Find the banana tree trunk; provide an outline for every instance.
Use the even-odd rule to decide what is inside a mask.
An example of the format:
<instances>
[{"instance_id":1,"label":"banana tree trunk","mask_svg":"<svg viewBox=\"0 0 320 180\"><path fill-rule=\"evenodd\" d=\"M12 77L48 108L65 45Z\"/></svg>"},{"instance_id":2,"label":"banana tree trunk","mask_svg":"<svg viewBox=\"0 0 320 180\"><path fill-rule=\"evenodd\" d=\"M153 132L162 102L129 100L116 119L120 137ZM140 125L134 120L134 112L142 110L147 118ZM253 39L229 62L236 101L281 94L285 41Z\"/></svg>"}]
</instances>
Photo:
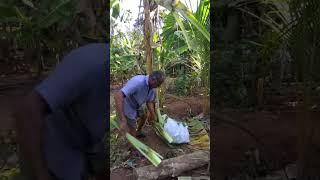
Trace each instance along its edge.
<instances>
[{"instance_id":1,"label":"banana tree trunk","mask_svg":"<svg viewBox=\"0 0 320 180\"><path fill-rule=\"evenodd\" d=\"M149 0L144 0L144 13L145 17L144 22L144 30L145 50L146 60L147 70L147 74L151 74L153 70L152 69L153 64L152 60L152 56L151 37L152 31L150 17L150 9Z\"/></svg>"}]
</instances>

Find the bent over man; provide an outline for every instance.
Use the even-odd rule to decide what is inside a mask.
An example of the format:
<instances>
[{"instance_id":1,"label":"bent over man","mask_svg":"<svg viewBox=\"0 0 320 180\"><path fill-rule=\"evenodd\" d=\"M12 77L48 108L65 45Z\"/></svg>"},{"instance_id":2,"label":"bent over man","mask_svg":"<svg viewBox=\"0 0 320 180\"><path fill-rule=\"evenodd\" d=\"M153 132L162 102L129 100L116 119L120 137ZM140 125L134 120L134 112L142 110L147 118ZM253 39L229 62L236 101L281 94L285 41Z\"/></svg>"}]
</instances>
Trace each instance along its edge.
<instances>
[{"instance_id":1,"label":"bent over man","mask_svg":"<svg viewBox=\"0 0 320 180\"><path fill-rule=\"evenodd\" d=\"M40 84L28 95L20 101L18 103L14 113L14 117L16 121L17 135L17 139L19 146L21 166L21 170L24 177L29 180L81 180L88 179L89 176L93 176L97 179L106 179L106 157L103 140L107 131L106 113L107 109L107 81L109 75L108 68L106 65L109 59L109 48L107 44L103 43L93 43L74 50L68 54L50 75L49 77Z\"/></svg>"},{"instance_id":2,"label":"bent over man","mask_svg":"<svg viewBox=\"0 0 320 180\"><path fill-rule=\"evenodd\" d=\"M160 71L155 71L149 75L138 75L133 77L126 83L124 87L115 94L116 111L120 121L120 127L123 132L128 132L134 136L139 137L143 137L142 128L147 120L152 123L156 119L155 108L155 95L156 97L155 88L159 87L163 83L165 79L164 74ZM148 112L147 116L144 112L145 106L147 107Z\"/></svg>"}]
</instances>

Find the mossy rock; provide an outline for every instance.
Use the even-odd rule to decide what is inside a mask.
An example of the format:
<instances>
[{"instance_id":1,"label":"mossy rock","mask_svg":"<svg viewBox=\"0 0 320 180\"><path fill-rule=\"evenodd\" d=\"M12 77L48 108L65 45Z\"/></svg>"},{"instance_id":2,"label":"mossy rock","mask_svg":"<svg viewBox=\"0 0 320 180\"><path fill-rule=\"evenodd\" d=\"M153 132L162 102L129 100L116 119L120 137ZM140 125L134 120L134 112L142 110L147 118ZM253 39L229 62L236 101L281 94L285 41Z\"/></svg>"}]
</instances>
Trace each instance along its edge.
<instances>
[{"instance_id":1,"label":"mossy rock","mask_svg":"<svg viewBox=\"0 0 320 180\"><path fill-rule=\"evenodd\" d=\"M0 180L22 180L24 179L20 173L20 170L17 168L12 168L10 169L1 170L0 173Z\"/></svg>"}]
</instances>

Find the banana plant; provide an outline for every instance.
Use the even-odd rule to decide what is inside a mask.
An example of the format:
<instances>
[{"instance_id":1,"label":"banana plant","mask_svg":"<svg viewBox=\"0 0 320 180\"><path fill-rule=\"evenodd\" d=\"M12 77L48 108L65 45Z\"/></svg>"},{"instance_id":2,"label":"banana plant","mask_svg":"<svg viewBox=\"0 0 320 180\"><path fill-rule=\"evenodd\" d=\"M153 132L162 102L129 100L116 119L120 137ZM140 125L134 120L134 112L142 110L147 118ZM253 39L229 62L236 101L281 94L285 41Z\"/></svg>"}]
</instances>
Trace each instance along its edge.
<instances>
[{"instance_id":1,"label":"banana plant","mask_svg":"<svg viewBox=\"0 0 320 180\"><path fill-rule=\"evenodd\" d=\"M315 129L311 120L310 119L310 111L312 105L311 90L313 86L319 85L319 75L318 71L320 67L320 48L319 44L320 40L320 14L319 9L320 5L320 1L314 0L284 0L280 1L272 0L239 0L230 5L235 7L258 19L271 30L277 33L278 38L277 40L287 48L295 64L296 78L298 81L303 83L303 103L301 107L302 117L304 118L299 118L298 151L298 179L306 179L306 167L309 160L306 156L310 151L309 149ZM261 5L266 5L270 10L264 13L260 16L245 8L246 4L252 2L257 2Z\"/></svg>"},{"instance_id":2,"label":"banana plant","mask_svg":"<svg viewBox=\"0 0 320 180\"><path fill-rule=\"evenodd\" d=\"M75 10L73 1L69 0L42 1L37 3L27 0L20 1L14 0L5 0L0 3L0 9L5 9L7 10L0 13L1 21L3 23L7 23L11 26L17 29L14 31L5 32L6 36L7 37L17 42L17 46L24 49L28 49L36 55L36 61L38 64L38 75L40 75L42 71L42 49L46 48L55 52L60 47L49 47L55 43L48 43L54 40L53 39L57 42L59 42L58 33L61 39L66 39L61 32L69 27L73 20ZM64 43L64 45L68 43Z\"/></svg>"},{"instance_id":3,"label":"banana plant","mask_svg":"<svg viewBox=\"0 0 320 180\"><path fill-rule=\"evenodd\" d=\"M138 72L139 73L143 73L143 72L139 58L141 58L138 52L140 51L139 43L139 39L140 39L142 35L138 33L134 32L130 32L129 34L120 32L118 34L114 35L111 37L110 56L110 62L111 76L113 80L121 79L125 80L126 79L130 76L130 74Z\"/></svg>"},{"instance_id":4,"label":"banana plant","mask_svg":"<svg viewBox=\"0 0 320 180\"><path fill-rule=\"evenodd\" d=\"M180 14L186 19L197 29L198 29L208 42L210 42L210 34L206 28L203 24L201 24L188 8L181 2L180 1L162 0L155 0L155 1L157 4L162 6L174 13L175 18L179 24L180 20L180 17L179 19L177 15L178 13ZM205 0L203 3L210 7L210 2L207 0ZM209 12L210 11L206 11L207 14L203 14L204 16L208 16ZM203 19L202 22L206 20L204 19Z\"/></svg>"},{"instance_id":5,"label":"banana plant","mask_svg":"<svg viewBox=\"0 0 320 180\"><path fill-rule=\"evenodd\" d=\"M163 31L162 35L164 43L163 52L169 54L165 51L175 51L175 53L178 51L180 55L188 50L190 51L201 52L208 51L208 52L204 54L209 54L209 50L206 42L210 43L209 33L208 29L210 25L209 16L210 4L209 0L201 0L196 12L193 15L183 3L179 2L176 4L171 4L170 5L171 1L157 1L158 4L163 6L171 11L171 13L165 17ZM181 41L179 34L182 34L183 39ZM203 60L209 61L208 56ZM173 48L179 45L176 49ZM183 19L181 18L180 14L182 15ZM181 30L180 31L178 27L179 26ZM164 60L165 58L161 59Z\"/></svg>"},{"instance_id":6,"label":"banana plant","mask_svg":"<svg viewBox=\"0 0 320 180\"><path fill-rule=\"evenodd\" d=\"M11 13L4 17L3 21L9 20L12 23L19 23L19 31L16 32L20 40L24 40L27 42L33 41L37 38L38 39L44 38L48 34L44 33L47 32L49 28L57 29L53 26L58 23L60 28L64 26L61 25L71 23L73 15L72 10L72 6L75 6L71 0L58 0L50 2L45 2L41 4L37 7L30 1L24 0L25 6L24 8L21 4L15 2L13 6L7 7Z\"/></svg>"},{"instance_id":7,"label":"banana plant","mask_svg":"<svg viewBox=\"0 0 320 180\"><path fill-rule=\"evenodd\" d=\"M158 136L159 136L166 141L167 144L171 144L173 141L172 137L164 130L164 126L166 121L167 116L166 114L162 115L161 114L159 106L159 99L157 95L156 112L157 116L157 120L153 125L153 126L155 129Z\"/></svg>"},{"instance_id":8,"label":"banana plant","mask_svg":"<svg viewBox=\"0 0 320 180\"><path fill-rule=\"evenodd\" d=\"M210 0L201 0L198 4L197 11L193 14L181 1L160 0L156 0L157 3L162 6L171 11L171 13L165 17L164 24L163 33L161 34L163 37L163 42L162 56L160 56L160 62L164 63L171 64L171 60L167 61L165 60L173 58L169 56L171 51L180 56L186 55L187 59L192 60L187 62L183 61L184 58L180 58L180 62L182 62L191 68L195 77L195 79L199 79L200 83L204 87L205 91L204 94L209 96L209 85L210 51L210 46L207 45L210 43L209 29L210 25L210 19L209 15L210 9ZM165 66L162 66L163 69Z\"/></svg>"},{"instance_id":9,"label":"banana plant","mask_svg":"<svg viewBox=\"0 0 320 180\"><path fill-rule=\"evenodd\" d=\"M112 18L116 18L119 17L120 13L120 0L111 0L110 3L110 14Z\"/></svg>"}]
</instances>

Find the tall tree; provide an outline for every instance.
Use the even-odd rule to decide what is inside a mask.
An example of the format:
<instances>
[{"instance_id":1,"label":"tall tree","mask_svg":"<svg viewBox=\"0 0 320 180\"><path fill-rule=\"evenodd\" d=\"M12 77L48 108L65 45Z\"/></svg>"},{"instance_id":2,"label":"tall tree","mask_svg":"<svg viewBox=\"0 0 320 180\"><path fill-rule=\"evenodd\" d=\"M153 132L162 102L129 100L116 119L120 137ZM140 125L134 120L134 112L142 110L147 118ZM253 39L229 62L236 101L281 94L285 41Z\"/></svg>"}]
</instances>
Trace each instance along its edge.
<instances>
[{"instance_id":1,"label":"tall tree","mask_svg":"<svg viewBox=\"0 0 320 180\"><path fill-rule=\"evenodd\" d=\"M150 18L150 7L149 0L144 0L144 13L145 17L144 22L144 37L145 49L145 53L147 69L147 74L151 74L153 70L152 65L153 67L152 54L152 49L151 44L152 36L152 30Z\"/></svg>"}]
</instances>

